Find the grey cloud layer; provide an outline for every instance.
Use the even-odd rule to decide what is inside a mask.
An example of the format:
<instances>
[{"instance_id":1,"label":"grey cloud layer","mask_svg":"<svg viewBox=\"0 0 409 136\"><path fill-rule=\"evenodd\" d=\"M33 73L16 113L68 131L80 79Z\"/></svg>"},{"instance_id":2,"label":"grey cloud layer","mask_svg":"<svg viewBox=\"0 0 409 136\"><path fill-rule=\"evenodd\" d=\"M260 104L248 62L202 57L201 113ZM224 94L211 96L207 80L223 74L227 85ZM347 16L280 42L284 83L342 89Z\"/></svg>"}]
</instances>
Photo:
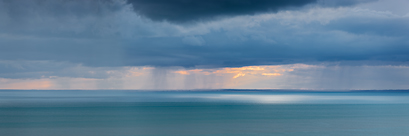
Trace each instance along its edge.
<instances>
[{"instance_id":1,"label":"grey cloud layer","mask_svg":"<svg viewBox=\"0 0 409 136\"><path fill-rule=\"evenodd\" d=\"M117 2L109 0L94 0L90 1L70 0L0 0L0 16L1 20L0 25L1 33L11 35L15 34L29 35L37 37L42 36L47 36L48 38L59 37L70 38L74 37L79 38L90 38L105 34L101 31L108 31L112 25L112 22L108 21L113 14L121 11L125 5L120 2Z\"/></svg>"},{"instance_id":2,"label":"grey cloud layer","mask_svg":"<svg viewBox=\"0 0 409 136\"><path fill-rule=\"evenodd\" d=\"M267 9L256 10L245 7L242 11L224 11L198 13L198 18L219 15L228 15L232 12L239 16L187 25L156 21L151 20L134 12L133 6L123 1L58 1L52 0L34 1L8 1L2 0L0 4L0 59L4 61L39 61L64 62L76 64L68 67L74 67L78 64L94 67L147 66L220 67L232 67L236 66L301 63L313 63L347 61L361 62L360 65L367 61L377 61L383 64L406 64L409 57L408 25L409 21L408 16L401 16L386 12L344 7L339 8L335 5L349 5L367 1L351 1L344 3L320 3L330 5L326 7L313 7L299 11L295 10L253 15L247 15ZM289 3L277 4L276 7L309 4L306 2L294 1ZM198 19L191 14L182 20ZM59 70L55 68L44 68L54 72ZM37 68L27 67L35 72ZM13 77L3 73L3 77ZM166 3L159 0L157 4ZM159 20L164 17L157 15ZM148 2L143 0L134 2Z\"/></svg>"},{"instance_id":3,"label":"grey cloud layer","mask_svg":"<svg viewBox=\"0 0 409 136\"><path fill-rule=\"evenodd\" d=\"M83 66L82 65L64 62L42 61L0 61L0 78L20 79L24 79L49 78L64 77L68 77L77 78L77 77L84 78L103 79L113 77L122 77L128 75L129 67L100 67L96 68Z\"/></svg>"}]
</instances>

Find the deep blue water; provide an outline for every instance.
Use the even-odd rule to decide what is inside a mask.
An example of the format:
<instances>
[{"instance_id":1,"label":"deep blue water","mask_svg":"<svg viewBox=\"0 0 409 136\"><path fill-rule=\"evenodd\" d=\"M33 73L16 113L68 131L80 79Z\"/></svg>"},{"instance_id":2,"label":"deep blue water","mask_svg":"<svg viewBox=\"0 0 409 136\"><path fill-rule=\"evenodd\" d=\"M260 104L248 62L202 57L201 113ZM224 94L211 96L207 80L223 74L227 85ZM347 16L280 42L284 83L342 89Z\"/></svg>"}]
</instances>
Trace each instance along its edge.
<instances>
[{"instance_id":1,"label":"deep blue water","mask_svg":"<svg viewBox=\"0 0 409 136\"><path fill-rule=\"evenodd\" d=\"M300 135L323 136L333 135L338 136L352 135L361 136L366 135L373 136L398 135L404 136L409 135L409 92L390 92L386 91L376 92L295 92L245 91L181 91L175 92L117 91L40 91L2 90L0 94L0 136L75 136L81 135L100 136L226 136L268 136L275 135L296 136Z\"/></svg>"}]
</instances>

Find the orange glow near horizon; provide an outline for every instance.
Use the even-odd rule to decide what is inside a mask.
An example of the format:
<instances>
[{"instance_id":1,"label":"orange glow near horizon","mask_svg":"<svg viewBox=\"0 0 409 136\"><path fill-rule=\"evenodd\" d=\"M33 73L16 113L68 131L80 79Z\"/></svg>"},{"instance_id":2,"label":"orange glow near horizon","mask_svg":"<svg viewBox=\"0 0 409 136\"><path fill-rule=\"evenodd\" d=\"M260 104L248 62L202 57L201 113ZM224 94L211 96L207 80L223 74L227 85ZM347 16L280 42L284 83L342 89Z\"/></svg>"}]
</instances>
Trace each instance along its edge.
<instances>
[{"instance_id":1,"label":"orange glow near horizon","mask_svg":"<svg viewBox=\"0 0 409 136\"><path fill-rule=\"evenodd\" d=\"M279 76L283 74L278 73L262 73L262 75L269 76Z\"/></svg>"},{"instance_id":2,"label":"orange glow near horizon","mask_svg":"<svg viewBox=\"0 0 409 136\"><path fill-rule=\"evenodd\" d=\"M173 72L176 73L184 75L189 75L191 74L187 71L177 71Z\"/></svg>"},{"instance_id":3,"label":"orange glow near horizon","mask_svg":"<svg viewBox=\"0 0 409 136\"><path fill-rule=\"evenodd\" d=\"M215 74L221 76L225 75L225 74L229 75L234 79L248 75L252 75L273 76L280 76L284 74L285 72L289 72L294 71L295 68L308 68L312 66L301 64L296 64L294 65L288 65L258 66L249 66L232 68L228 68L208 69L202 69L182 70L176 71L173 73L177 73L183 75L189 75L193 73L195 73L205 75Z\"/></svg>"},{"instance_id":4,"label":"orange glow near horizon","mask_svg":"<svg viewBox=\"0 0 409 136\"><path fill-rule=\"evenodd\" d=\"M232 78L237 78L242 76L246 76L245 75L244 73L240 73L236 75Z\"/></svg>"}]
</instances>

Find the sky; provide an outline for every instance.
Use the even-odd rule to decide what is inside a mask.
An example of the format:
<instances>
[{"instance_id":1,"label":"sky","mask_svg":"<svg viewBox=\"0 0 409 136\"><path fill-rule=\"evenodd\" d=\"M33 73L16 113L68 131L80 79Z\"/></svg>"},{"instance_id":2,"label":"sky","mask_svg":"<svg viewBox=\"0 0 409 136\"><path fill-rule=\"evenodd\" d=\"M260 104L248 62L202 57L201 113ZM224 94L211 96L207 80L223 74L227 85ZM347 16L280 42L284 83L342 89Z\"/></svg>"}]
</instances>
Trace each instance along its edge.
<instances>
[{"instance_id":1,"label":"sky","mask_svg":"<svg viewBox=\"0 0 409 136\"><path fill-rule=\"evenodd\" d=\"M65 89L82 89L86 90L103 89L169 90L204 89L302 89L327 90L409 89L409 9L407 0L0 0L0 89L49 89L54 90Z\"/></svg>"}]
</instances>

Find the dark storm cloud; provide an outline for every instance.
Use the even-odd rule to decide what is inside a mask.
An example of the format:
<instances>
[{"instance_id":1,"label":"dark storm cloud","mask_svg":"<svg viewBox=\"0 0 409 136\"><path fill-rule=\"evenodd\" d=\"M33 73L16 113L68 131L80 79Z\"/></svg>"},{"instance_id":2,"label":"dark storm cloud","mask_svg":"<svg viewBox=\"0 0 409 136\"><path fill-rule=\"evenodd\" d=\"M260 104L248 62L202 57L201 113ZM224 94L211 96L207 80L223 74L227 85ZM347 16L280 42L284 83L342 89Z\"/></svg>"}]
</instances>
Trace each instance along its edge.
<instances>
[{"instance_id":1,"label":"dark storm cloud","mask_svg":"<svg viewBox=\"0 0 409 136\"><path fill-rule=\"evenodd\" d=\"M154 20L167 20L173 22L184 22L188 21L197 20L210 19L216 17L225 16L242 15L259 13L272 11L273 12L277 11L284 8L293 7L299 7L308 4L317 2L315 0L128 0L128 2L132 3L135 11L145 16Z\"/></svg>"},{"instance_id":2,"label":"dark storm cloud","mask_svg":"<svg viewBox=\"0 0 409 136\"><path fill-rule=\"evenodd\" d=\"M276 12L284 9L299 8L306 5L311 4L317 4L321 6L333 7L354 5L360 3L369 2L375 0L128 0L128 2L133 4L134 9L136 12L154 20L160 20L158 21L166 20L172 22L179 22L200 21L222 17L240 15L251 15L259 13L272 12Z\"/></svg>"}]
</instances>

